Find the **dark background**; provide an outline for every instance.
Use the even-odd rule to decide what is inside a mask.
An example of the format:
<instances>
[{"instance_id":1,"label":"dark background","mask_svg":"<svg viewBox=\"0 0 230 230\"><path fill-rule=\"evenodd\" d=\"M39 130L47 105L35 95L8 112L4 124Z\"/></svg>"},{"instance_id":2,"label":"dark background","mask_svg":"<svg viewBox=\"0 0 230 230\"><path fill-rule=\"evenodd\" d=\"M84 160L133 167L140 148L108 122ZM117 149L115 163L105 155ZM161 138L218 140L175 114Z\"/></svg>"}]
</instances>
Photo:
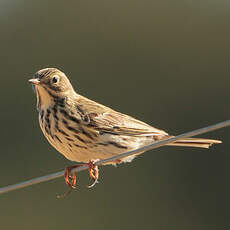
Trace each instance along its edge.
<instances>
[{"instance_id":1,"label":"dark background","mask_svg":"<svg viewBox=\"0 0 230 230\"><path fill-rule=\"evenodd\" d=\"M124 113L129 114L174 134L178 134L229 119L230 25L230 2L226 0L173 0L141 0L111 0L45 1L1 0L0 5L0 63L1 76L0 118L1 124L0 185L3 186L58 171L72 164L50 146L43 136L39 128L34 94L27 80L38 70L45 67L58 67L66 73L79 93ZM101 167L101 183L92 189L85 188L90 181L86 171L78 174L78 187L67 199L56 199L56 195L67 191L63 178L36 185L0 196L0 229L96 229L149 229L174 230L194 229L198 230L229 229L230 223L229 140L229 127L202 136L224 140L223 144L207 149L165 147L147 152L129 164L123 164L116 168L111 166Z\"/></svg>"}]
</instances>

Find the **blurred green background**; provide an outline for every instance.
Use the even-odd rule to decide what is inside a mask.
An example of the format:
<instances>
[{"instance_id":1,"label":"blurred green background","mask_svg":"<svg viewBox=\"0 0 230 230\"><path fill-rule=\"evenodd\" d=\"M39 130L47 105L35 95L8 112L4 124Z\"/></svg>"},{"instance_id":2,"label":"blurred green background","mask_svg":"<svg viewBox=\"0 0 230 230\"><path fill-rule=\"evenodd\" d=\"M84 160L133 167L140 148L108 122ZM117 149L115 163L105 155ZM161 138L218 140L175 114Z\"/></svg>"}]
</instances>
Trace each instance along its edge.
<instances>
[{"instance_id":1,"label":"blurred green background","mask_svg":"<svg viewBox=\"0 0 230 230\"><path fill-rule=\"evenodd\" d=\"M34 94L27 80L38 70L45 67L58 67L66 73L79 93L124 113L129 114L174 134L178 134L229 119L230 57L230 2L226 0L157 0L153 1L117 0L104 1L100 0L57 1L47 0L34 1L18 0L0 0L0 39L1 81L0 114L1 126L0 185L3 186L61 170L72 164L52 148L44 138L39 128ZM0 229L87 229L128 229L195 230L230 229L230 199L229 164L230 160L229 127L204 135L205 137L222 139L223 143L208 150L191 148L165 147L147 152L129 164L124 164L117 167L107 166L100 169L100 183L92 189L87 189L86 185L90 182L87 172L78 173L78 188L66 199L56 199L56 195L64 193L67 189L62 178L49 182L36 185L0 196Z\"/></svg>"}]
</instances>

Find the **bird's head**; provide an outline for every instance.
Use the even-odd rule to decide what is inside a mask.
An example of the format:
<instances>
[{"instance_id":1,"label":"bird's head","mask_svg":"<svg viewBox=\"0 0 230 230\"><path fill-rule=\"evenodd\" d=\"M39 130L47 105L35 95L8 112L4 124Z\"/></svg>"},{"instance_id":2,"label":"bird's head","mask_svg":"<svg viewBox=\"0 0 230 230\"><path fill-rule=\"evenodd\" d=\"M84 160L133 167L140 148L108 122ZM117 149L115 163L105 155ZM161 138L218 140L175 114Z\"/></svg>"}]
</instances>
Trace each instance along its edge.
<instances>
[{"instance_id":1,"label":"bird's head","mask_svg":"<svg viewBox=\"0 0 230 230\"><path fill-rule=\"evenodd\" d=\"M50 103L52 103L54 98L58 98L65 97L69 95L74 92L74 91L71 84L69 80L64 73L59 70L55 68L46 68L40 70L34 74L34 78L30 79L29 81L33 86L35 90L37 97L37 99L38 107L44 106L48 107Z\"/></svg>"},{"instance_id":2,"label":"bird's head","mask_svg":"<svg viewBox=\"0 0 230 230\"><path fill-rule=\"evenodd\" d=\"M55 68L46 68L40 70L34 74L34 78L29 80L29 82L33 84L35 87L35 89L42 87L43 88L49 92L55 94L53 95L60 94L64 94L71 90L72 90L72 86L70 82L64 73L59 70Z\"/></svg>"}]
</instances>

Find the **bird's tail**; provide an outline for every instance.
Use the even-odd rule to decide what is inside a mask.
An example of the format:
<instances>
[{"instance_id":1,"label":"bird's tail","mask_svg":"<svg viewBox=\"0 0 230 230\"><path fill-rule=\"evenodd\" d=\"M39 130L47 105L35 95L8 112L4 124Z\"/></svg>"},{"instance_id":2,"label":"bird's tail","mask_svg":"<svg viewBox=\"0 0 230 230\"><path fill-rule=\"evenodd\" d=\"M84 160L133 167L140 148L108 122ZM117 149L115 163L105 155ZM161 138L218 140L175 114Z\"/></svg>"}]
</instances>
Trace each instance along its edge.
<instances>
[{"instance_id":1,"label":"bird's tail","mask_svg":"<svg viewBox=\"0 0 230 230\"><path fill-rule=\"evenodd\" d=\"M210 139L196 138L183 138L185 139L177 140L176 142L168 144L166 145L173 146L179 146L194 147L209 148L211 145L216 144L222 143L222 141ZM170 137L172 137L171 135Z\"/></svg>"}]
</instances>

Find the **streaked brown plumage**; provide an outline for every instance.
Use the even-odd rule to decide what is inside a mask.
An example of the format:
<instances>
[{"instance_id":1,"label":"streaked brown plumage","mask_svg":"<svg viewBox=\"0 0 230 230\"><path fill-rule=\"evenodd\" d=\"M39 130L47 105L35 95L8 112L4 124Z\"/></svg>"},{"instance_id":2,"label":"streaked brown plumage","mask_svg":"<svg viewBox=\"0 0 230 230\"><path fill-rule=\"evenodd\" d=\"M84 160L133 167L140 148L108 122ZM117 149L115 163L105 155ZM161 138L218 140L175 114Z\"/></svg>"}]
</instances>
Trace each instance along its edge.
<instances>
[{"instance_id":1,"label":"streaked brown plumage","mask_svg":"<svg viewBox=\"0 0 230 230\"><path fill-rule=\"evenodd\" d=\"M34 85L37 98L37 108L39 112L39 120L40 126L45 136L52 146L67 158L72 161L88 163L93 160L103 159L150 144L157 140L165 139L171 137L164 131L153 127L132 117L115 111L107 107L82 96L75 92L70 82L64 73L55 68L47 68L38 71L30 81ZM168 145L199 147L206 148L213 144L221 143L221 141L197 138L187 138ZM121 159L115 162L110 162L110 164L114 164L122 162L131 161L134 156Z\"/></svg>"}]
</instances>

